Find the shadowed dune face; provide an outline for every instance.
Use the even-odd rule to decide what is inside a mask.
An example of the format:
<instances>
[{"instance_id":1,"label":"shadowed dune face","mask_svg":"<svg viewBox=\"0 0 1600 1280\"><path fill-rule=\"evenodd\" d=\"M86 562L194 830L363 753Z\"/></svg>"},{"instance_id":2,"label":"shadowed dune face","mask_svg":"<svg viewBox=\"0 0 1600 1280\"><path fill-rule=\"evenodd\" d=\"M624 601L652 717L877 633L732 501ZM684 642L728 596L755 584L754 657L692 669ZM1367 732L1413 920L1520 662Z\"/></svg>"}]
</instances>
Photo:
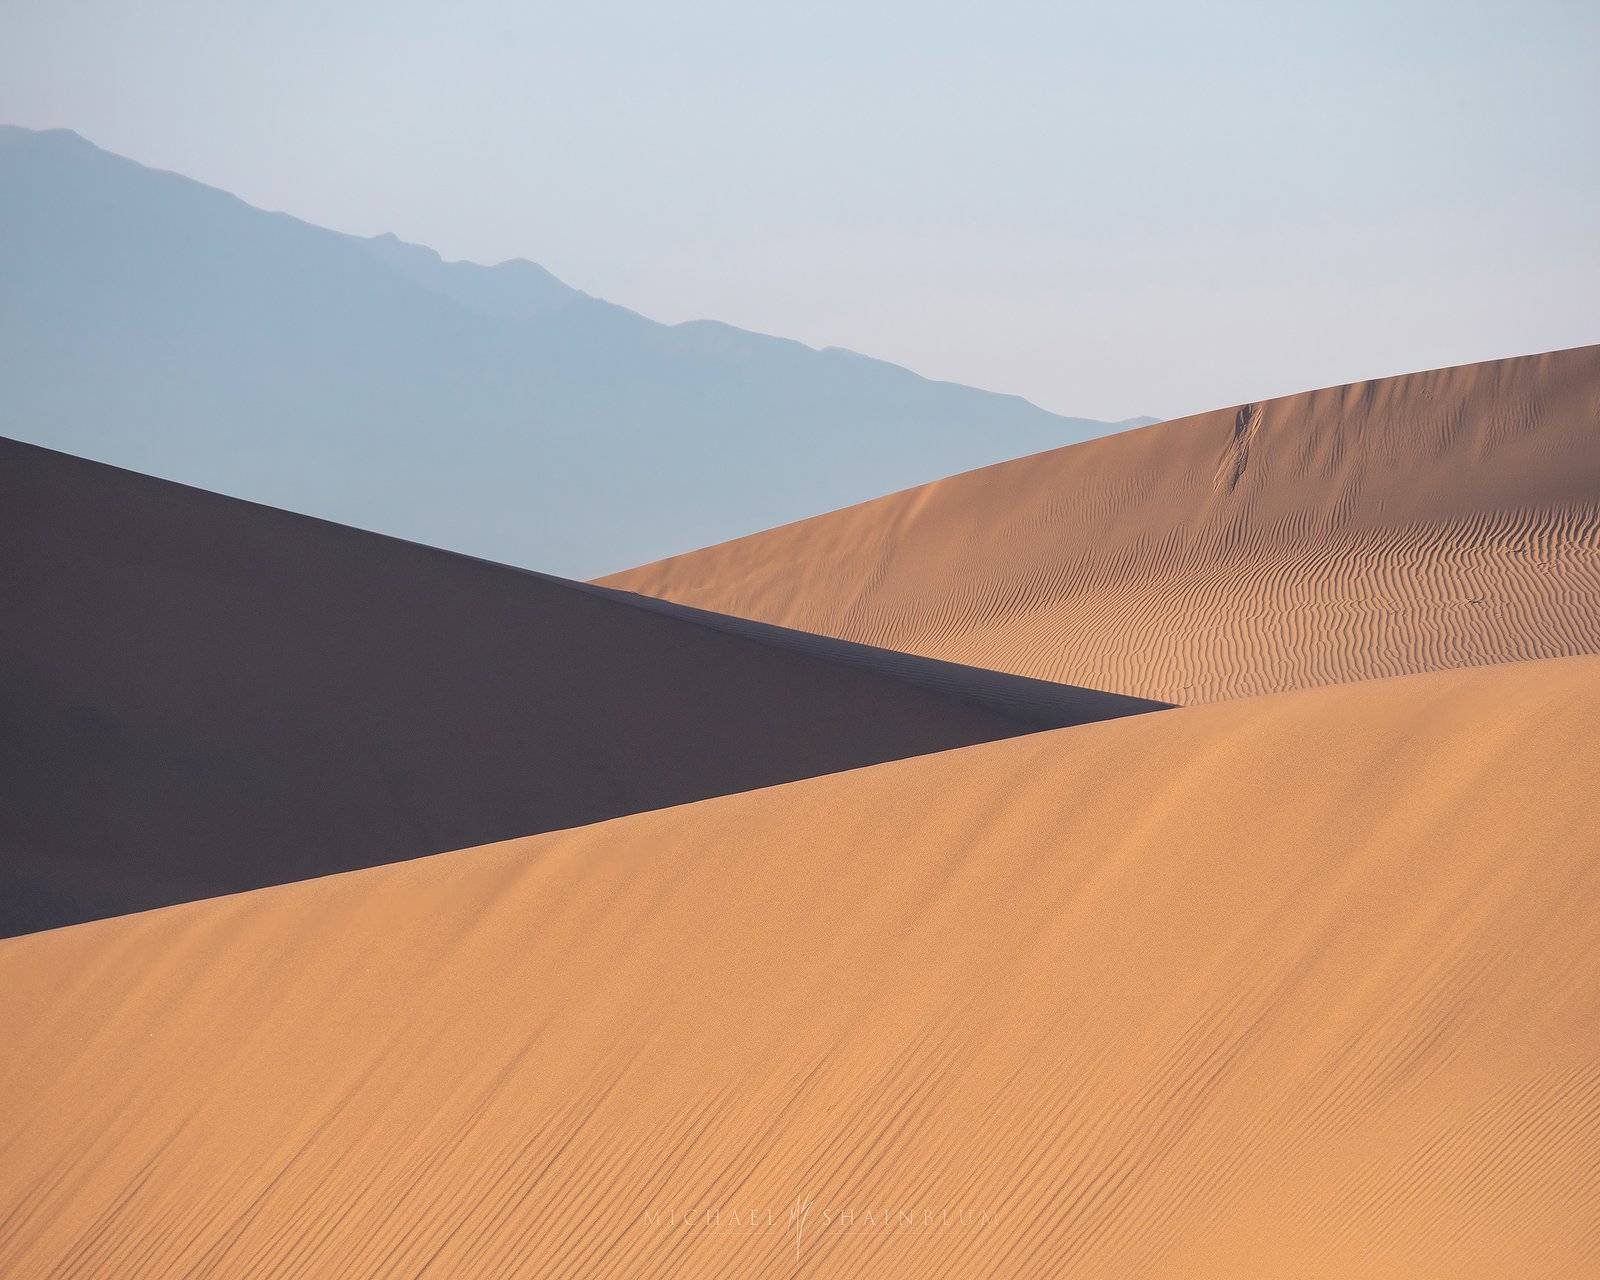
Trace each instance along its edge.
<instances>
[{"instance_id":1,"label":"shadowed dune face","mask_svg":"<svg viewBox=\"0 0 1600 1280\"><path fill-rule=\"evenodd\" d=\"M0 634L0 701L7 725L0 748L0 932L13 934L583 823L1081 720L1148 709L1154 704L984 678L980 689L959 671L934 684L896 678L893 654L847 663L638 608L592 589L220 497L13 442L0 442L0 588L9 616Z\"/></svg>"},{"instance_id":2,"label":"shadowed dune face","mask_svg":"<svg viewBox=\"0 0 1600 1280\"><path fill-rule=\"evenodd\" d=\"M1600 1266L1600 924L1596 849L1600 659L1577 658L1300 692L1038 734L515 842L0 942L0 1274L49 1275L1061 1276L1592 1277Z\"/></svg>"},{"instance_id":3,"label":"shadowed dune face","mask_svg":"<svg viewBox=\"0 0 1600 1280\"><path fill-rule=\"evenodd\" d=\"M1052 729L1165 709L1173 704L1022 677L985 668L961 665L726 615L716 614L661 599L585 583L582 588L631 605L789 651L810 654L835 664L882 672L904 683L926 688Z\"/></svg>"},{"instance_id":4,"label":"shadowed dune face","mask_svg":"<svg viewBox=\"0 0 1600 1280\"><path fill-rule=\"evenodd\" d=\"M1179 703L1199 703L1270 691L1414 672L1600 651L1600 346L1361 383L1217 411L1006 463L604 579L606 584L703 608L924 655Z\"/></svg>"}]
</instances>

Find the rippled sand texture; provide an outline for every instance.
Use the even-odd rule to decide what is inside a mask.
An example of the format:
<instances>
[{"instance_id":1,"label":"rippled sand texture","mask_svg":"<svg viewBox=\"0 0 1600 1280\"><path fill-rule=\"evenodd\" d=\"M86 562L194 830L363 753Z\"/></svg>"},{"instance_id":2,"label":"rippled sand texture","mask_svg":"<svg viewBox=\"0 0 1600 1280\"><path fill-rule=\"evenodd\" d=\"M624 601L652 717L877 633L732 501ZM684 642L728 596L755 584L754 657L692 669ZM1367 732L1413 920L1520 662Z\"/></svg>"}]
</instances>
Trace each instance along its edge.
<instances>
[{"instance_id":1,"label":"rippled sand texture","mask_svg":"<svg viewBox=\"0 0 1600 1280\"><path fill-rule=\"evenodd\" d=\"M586 828L0 941L0 1275L45 1276L600 1276L1591 1277L1600 1273L1600 811L1600 659L1578 658L1312 690L1054 731L604 822ZM1369 410L1446 384L1496 398L1557 368L1553 359L1281 402L1309 408L1369 398ZM1208 688L1269 678L1258 662ZM1164 438L1211 439L1207 419ZM1380 505L1375 474L1350 501Z\"/></svg>"},{"instance_id":2,"label":"rippled sand texture","mask_svg":"<svg viewBox=\"0 0 1600 1280\"><path fill-rule=\"evenodd\" d=\"M1600 346L1353 384L1217 411L1006 463L613 576L606 584L691 605L935 657L1189 705L1278 690L1455 667L1600 651Z\"/></svg>"}]
</instances>

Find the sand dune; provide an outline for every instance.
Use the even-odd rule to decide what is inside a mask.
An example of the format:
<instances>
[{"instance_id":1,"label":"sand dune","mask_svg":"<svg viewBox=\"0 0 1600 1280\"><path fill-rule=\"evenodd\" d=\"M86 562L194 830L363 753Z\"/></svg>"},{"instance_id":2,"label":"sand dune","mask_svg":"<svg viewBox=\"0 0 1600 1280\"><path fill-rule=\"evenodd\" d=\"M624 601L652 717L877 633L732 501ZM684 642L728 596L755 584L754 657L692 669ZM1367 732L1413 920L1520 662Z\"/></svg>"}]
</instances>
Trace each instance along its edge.
<instances>
[{"instance_id":1,"label":"sand dune","mask_svg":"<svg viewBox=\"0 0 1600 1280\"><path fill-rule=\"evenodd\" d=\"M1577 658L1305 691L1021 737L488 847L0 942L0 1275L44 1276L598 1276L1593 1277L1600 1269L1600 863L1596 854L1600 659Z\"/></svg>"},{"instance_id":2,"label":"sand dune","mask_svg":"<svg viewBox=\"0 0 1600 1280\"><path fill-rule=\"evenodd\" d=\"M1600 346L1347 385L1208 413L1003 464L603 579L609 585L707 609L949 660L1180 703L1446 668L1600 651Z\"/></svg>"},{"instance_id":3,"label":"sand dune","mask_svg":"<svg viewBox=\"0 0 1600 1280\"><path fill-rule=\"evenodd\" d=\"M1029 678L981 667L959 664L698 609L655 597L591 584L581 584L583 588L617 601L778 648L819 657L835 665L858 667L885 674L903 683L931 690L993 710L1038 728L1063 727L1167 708L1173 704Z\"/></svg>"},{"instance_id":4,"label":"sand dune","mask_svg":"<svg viewBox=\"0 0 1600 1280\"><path fill-rule=\"evenodd\" d=\"M748 635L630 605L622 596L221 497L14 442L0 441L0 592L9 614L0 634L0 780L0 932L11 934L558 828L1056 725L1149 709L1152 704L926 663L814 639Z\"/></svg>"}]
</instances>

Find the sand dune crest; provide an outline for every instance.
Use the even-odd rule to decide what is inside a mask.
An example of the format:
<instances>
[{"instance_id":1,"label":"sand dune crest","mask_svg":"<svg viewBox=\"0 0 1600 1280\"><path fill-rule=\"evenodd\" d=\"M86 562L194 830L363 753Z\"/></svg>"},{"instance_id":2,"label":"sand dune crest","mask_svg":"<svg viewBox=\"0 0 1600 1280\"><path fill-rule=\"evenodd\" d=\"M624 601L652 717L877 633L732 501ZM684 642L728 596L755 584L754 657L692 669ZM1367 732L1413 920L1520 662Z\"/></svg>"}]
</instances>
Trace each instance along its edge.
<instances>
[{"instance_id":1,"label":"sand dune crest","mask_svg":"<svg viewBox=\"0 0 1600 1280\"><path fill-rule=\"evenodd\" d=\"M0 780L0 934L24 932L552 829L1058 725L1151 709L1154 704L925 662L815 638L749 634L631 604L628 597L211 494L15 442L0 442L0 590L9 614L0 634Z\"/></svg>"},{"instance_id":2,"label":"sand dune crest","mask_svg":"<svg viewBox=\"0 0 1600 1280\"><path fill-rule=\"evenodd\" d=\"M1600 1265L1600 864L1596 855L1600 659L1582 657L1299 692L1015 738L458 853L0 942L0 1272L9 1277L308 1275L1337 1277L1591 1277Z\"/></svg>"},{"instance_id":3,"label":"sand dune crest","mask_svg":"<svg viewBox=\"0 0 1600 1280\"><path fill-rule=\"evenodd\" d=\"M609 585L702 608L963 663L1184 704L1315 685L1475 665L1600 651L1600 346L1340 386L1194 416L998 465L603 579Z\"/></svg>"}]
</instances>

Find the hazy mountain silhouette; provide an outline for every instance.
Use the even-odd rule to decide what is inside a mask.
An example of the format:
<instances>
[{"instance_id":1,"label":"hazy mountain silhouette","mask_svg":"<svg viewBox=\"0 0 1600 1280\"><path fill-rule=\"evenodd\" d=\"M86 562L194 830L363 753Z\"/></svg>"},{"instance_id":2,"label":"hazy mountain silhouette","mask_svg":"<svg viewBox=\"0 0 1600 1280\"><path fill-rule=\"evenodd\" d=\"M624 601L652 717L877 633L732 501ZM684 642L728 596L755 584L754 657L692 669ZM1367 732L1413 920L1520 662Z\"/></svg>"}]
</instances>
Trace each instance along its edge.
<instances>
[{"instance_id":1,"label":"hazy mountain silhouette","mask_svg":"<svg viewBox=\"0 0 1600 1280\"><path fill-rule=\"evenodd\" d=\"M1112 424L1057 417L1021 399L924 379L904 369L839 349L820 350L706 321L666 326L568 287L535 263L457 264L388 235L364 240L256 209L221 191L108 154L68 131L36 132L0 125L0 357L10 435L170 478L466 552L574 575L596 574L756 530L965 469L1104 433Z\"/></svg>"}]
</instances>

